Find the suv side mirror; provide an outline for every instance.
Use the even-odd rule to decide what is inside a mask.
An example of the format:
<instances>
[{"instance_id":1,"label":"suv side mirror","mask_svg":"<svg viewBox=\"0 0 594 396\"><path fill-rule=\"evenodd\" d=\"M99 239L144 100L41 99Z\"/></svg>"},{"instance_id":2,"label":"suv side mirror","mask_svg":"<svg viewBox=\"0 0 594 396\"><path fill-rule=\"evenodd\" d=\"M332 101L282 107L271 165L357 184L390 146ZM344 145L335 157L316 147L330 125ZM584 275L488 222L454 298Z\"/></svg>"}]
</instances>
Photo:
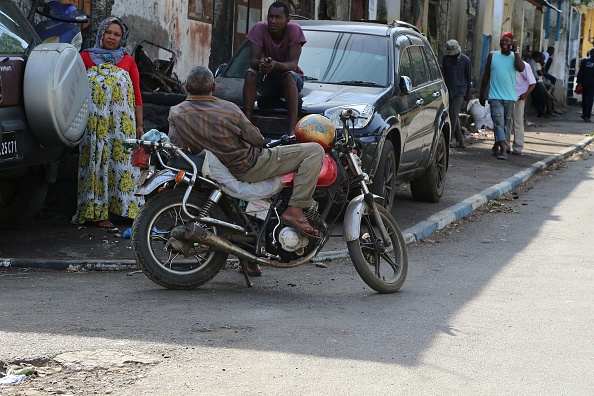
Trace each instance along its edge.
<instances>
[{"instance_id":1,"label":"suv side mirror","mask_svg":"<svg viewBox=\"0 0 594 396\"><path fill-rule=\"evenodd\" d=\"M224 63L219 66L218 67L215 71L214 76L215 78L222 74L227 69L227 65L228 64Z\"/></svg>"},{"instance_id":2,"label":"suv side mirror","mask_svg":"<svg viewBox=\"0 0 594 396\"><path fill-rule=\"evenodd\" d=\"M405 95L409 94L412 88L412 82L409 76L400 76L399 86L401 93Z\"/></svg>"}]
</instances>

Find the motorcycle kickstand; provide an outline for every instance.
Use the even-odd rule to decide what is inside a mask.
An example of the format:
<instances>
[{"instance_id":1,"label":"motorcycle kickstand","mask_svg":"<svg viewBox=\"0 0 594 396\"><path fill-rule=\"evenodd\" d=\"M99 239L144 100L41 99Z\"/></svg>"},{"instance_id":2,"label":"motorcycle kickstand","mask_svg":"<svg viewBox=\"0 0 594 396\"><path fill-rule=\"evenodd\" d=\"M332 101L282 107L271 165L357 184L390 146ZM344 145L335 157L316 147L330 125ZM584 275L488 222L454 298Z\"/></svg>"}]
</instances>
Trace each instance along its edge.
<instances>
[{"instance_id":1,"label":"motorcycle kickstand","mask_svg":"<svg viewBox=\"0 0 594 396\"><path fill-rule=\"evenodd\" d=\"M252 286L252 284L248 274L247 275L247 271L243 271L243 274L248 288L251 288Z\"/></svg>"},{"instance_id":2,"label":"motorcycle kickstand","mask_svg":"<svg viewBox=\"0 0 594 396\"><path fill-rule=\"evenodd\" d=\"M248 288L252 288L252 284L250 278L248 274L247 267L247 263L243 261L240 260L239 268L241 273L243 274ZM242 271L241 272L241 268L244 263L245 265L246 270Z\"/></svg>"}]
</instances>

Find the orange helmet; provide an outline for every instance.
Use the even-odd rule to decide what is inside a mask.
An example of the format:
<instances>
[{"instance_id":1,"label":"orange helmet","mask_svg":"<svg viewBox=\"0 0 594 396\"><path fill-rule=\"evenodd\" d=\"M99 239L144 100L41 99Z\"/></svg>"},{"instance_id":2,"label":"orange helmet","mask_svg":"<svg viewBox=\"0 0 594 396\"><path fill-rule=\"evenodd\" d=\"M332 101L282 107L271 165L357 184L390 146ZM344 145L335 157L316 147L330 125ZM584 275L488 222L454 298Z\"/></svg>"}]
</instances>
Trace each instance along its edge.
<instances>
[{"instance_id":1,"label":"orange helmet","mask_svg":"<svg viewBox=\"0 0 594 396\"><path fill-rule=\"evenodd\" d=\"M327 150L333 147L335 139L335 127L329 119L319 114L306 115L298 121L295 127L295 134L297 142L301 143L310 142L317 142L326 150Z\"/></svg>"}]
</instances>

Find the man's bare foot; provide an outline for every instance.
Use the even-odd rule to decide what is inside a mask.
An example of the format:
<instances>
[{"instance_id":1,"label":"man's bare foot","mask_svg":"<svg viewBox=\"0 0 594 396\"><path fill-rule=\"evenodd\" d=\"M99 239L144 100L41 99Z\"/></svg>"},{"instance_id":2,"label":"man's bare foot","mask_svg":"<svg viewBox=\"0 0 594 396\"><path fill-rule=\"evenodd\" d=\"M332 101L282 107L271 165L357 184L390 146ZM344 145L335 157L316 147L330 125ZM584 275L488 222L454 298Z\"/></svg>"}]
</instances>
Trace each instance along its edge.
<instances>
[{"instance_id":1,"label":"man's bare foot","mask_svg":"<svg viewBox=\"0 0 594 396\"><path fill-rule=\"evenodd\" d=\"M93 226L94 225L101 228L113 228L114 226L114 224L109 220L107 219L102 221L92 222Z\"/></svg>"}]
</instances>

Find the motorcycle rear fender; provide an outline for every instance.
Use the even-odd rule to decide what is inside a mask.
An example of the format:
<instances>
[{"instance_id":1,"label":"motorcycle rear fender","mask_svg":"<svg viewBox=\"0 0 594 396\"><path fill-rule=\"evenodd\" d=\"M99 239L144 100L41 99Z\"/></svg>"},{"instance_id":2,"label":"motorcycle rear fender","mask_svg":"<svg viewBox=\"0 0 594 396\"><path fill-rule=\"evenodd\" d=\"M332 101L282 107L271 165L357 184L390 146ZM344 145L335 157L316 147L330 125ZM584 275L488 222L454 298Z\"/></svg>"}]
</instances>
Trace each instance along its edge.
<instances>
[{"instance_id":1,"label":"motorcycle rear fender","mask_svg":"<svg viewBox=\"0 0 594 396\"><path fill-rule=\"evenodd\" d=\"M175 180L176 173L171 170L167 169L160 170L151 177L146 180L141 186L139 186L135 193L136 196L144 196L149 194L161 186L165 183L170 181Z\"/></svg>"},{"instance_id":2,"label":"motorcycle rear fender","mask_svg":"<svg viewBox=\"0 0 594 396\"><path fill-rule=\"evenodd\" d=\"M364 200L364 195L359 195L351 200L345 212L343 226L343 239L347 242L357 240L360 235L360 225L363 214L367 208L367 204ZM380 204L384 199L380 196L374 194L373 196L376 203Z\"/></svg>"}]
</instances>

